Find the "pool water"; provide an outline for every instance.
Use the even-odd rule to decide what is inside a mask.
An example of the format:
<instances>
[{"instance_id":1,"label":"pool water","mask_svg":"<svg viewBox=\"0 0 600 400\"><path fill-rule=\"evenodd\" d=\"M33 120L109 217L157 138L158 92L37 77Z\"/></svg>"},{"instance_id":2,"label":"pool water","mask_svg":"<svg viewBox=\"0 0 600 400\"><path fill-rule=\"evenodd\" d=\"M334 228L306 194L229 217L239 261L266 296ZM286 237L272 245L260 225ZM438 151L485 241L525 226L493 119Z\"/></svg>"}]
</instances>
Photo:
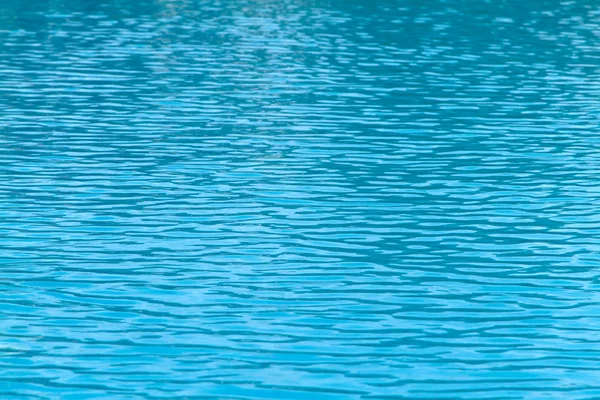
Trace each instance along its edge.
<instances>
[{"instance_id":1,"label":"pool water","mask_svg":"<svg viewBox=\"0 0 600 400\"><path fill-rule=\"evenodd\" d=\"M6 0L0 3L0 394L3 399L599 399L600 393L600 6L596 1L364 0Z\"/></svg>"}]
</instances>

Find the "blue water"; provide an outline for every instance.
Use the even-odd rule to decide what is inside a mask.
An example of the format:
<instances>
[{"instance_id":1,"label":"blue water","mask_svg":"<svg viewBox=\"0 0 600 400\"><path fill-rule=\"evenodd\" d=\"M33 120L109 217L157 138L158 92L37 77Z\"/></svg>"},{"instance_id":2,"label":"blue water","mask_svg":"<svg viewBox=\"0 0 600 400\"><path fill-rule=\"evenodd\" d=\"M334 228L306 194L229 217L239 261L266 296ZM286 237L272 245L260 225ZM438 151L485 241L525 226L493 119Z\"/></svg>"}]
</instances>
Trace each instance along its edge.
<instances>
[{"instance_id":1,"label":"blue water","mask_svg":"<svg viewBox=\"0 0 600 400\"><path fill-rule=\"evenodd\" d=\"M0 9L0 399L128 399L600 399L600 6L596 1L422 0L3 0Z\"/></svg>"}]
</instances>

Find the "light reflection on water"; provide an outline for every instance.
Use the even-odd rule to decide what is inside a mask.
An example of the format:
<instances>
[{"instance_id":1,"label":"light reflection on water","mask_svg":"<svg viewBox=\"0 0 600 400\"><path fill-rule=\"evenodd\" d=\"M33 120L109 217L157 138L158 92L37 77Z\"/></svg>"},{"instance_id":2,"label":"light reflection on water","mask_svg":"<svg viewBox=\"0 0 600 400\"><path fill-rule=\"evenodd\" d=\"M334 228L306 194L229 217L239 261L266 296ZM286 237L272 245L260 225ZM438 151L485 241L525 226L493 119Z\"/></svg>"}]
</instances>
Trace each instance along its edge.
<instances>
[{"instance_id":1,"label":"light reflection on water","mask_svg":"<svg viewBox=\"0 0 600 400\"><path fill-rule=\"evenodd\" d=\"M369 399L402 398L470 399L599 398L597 365L600 359L598 301L600 158L598 151L600 7L592 1L436 1L290 0L268 1L131 0L11 1L0 4L0 333L0 387L3 398L62 399L100 398L113 399L205 398L234 399Z\"/></svg>"}]
</instances>

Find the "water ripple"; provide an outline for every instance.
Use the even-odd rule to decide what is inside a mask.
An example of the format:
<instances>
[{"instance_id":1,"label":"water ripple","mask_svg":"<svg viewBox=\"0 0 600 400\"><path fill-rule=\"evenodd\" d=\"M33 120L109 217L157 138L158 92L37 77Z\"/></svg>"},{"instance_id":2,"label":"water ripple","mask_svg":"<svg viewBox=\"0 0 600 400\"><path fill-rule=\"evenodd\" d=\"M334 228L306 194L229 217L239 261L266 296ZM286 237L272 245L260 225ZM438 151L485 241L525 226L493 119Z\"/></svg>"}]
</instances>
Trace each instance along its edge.
<instances>
[{"instance_id":1,"label":"water ripple","mask_svg":"<svg viewBox=\"0 0 600 400\"><path fill-rule=\"evenodd\" d=\"M0 6L0 313L0 397L10 399L415 399L599 399L598 370L600 359L599 265L600 201L598 144L600 7L592 1L407 1L227 0L207 3L196 0L54 0L50 2L7 1Z\"/></svg>"}]
</instances>

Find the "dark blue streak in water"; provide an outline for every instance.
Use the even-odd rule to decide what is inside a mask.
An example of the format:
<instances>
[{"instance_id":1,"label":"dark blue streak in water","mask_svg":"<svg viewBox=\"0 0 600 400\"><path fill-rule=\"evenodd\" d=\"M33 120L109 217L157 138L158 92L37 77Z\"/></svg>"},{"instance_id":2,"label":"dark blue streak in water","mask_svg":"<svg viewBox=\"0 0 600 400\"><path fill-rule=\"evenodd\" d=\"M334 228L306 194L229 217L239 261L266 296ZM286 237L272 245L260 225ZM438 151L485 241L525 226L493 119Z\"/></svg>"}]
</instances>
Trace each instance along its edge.
<instances>
[{"instance_id":1,"label":"dark blue streak in water","mask_svg":"<svg viewBox=\"0 0 600 400\"><path fill-rule=\"evenodd\" d=\"M0 393L1 399L596 399L600 398L600 6L596 1L370 0L3 0L0 5Z\"/></svg>"}]
</instances>

